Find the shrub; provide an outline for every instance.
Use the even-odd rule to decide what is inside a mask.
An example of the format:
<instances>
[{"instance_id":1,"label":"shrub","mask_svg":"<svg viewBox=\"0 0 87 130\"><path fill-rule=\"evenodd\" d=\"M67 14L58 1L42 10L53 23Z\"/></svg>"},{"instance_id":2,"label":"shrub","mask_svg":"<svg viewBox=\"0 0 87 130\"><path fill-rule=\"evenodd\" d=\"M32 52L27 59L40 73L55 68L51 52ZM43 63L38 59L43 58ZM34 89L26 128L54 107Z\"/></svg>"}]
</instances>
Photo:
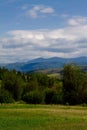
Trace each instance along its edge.
<instances>
[{"instance_id":1,"label":"shrub","mask_svg":"<svg viewBox=\"0 0 87 130\"><path fill-rule=\"evenodd\" d=\"M1 90L0 93L0 103L10 103L14 102L14 100L11 94L6 90Z\"/></svg>"},{"instance_id":2,"label":"shrub","mask_svg":"<svg viewBox=\"0 0 87 130\"><path fill-rule=\"evenodd\" d=\"M59 92L54 89L49 89L48 87L45 91L45 96L44 100L46 104L62 104L63 102L63 96L62 92Z\"/></svg>"},{"instance_id":3,"label":"shrub","mask_svg":"<svg viewBox=\"0 0 87 130\"><path fill-rule=\"evenodd\" d=\"M51 89L47 88L45 91L45 99L44 99L46 104L53 104L54 102L55 91Z\"/></svg>"},{"instance_id":4,"label":"shrub","mask_svg":"<svg viewBox=\"0 0 87 130\"><path fill-rule=\"evenodd\" d=\"M38 91L32 91L27 93L23 96L23 100L27 103L34 104L38 104L42 103L43 99L43 95Z\"/></svg>"}]
</instances>

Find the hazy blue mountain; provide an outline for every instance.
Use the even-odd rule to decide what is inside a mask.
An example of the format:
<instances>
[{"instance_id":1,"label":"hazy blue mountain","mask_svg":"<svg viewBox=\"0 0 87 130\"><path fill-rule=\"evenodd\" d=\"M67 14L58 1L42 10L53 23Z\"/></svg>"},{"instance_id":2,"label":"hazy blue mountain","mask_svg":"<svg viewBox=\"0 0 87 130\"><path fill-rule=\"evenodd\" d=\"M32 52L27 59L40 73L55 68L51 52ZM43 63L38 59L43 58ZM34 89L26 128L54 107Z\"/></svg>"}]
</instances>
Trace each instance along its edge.
<instances>
[{"instance_id":1,"label":"hazy blue mountain","mask_svg":"<svg viewBox=\"0 0 87 130\"><path fill-rule=\"evenodd\" d=\"M5 67L12 70L13 69L15 69L21 71L31 71L43 69L61 68L66 64L69 63L74 63L81 66L87 66L87 57L83 57L71 58L63 58L57 57L53 57L51 58L46 58L48 59L43 58L39 58L27 61L27 62L20 63L16 63L8 64L4 65Z\"/></svg>"}]
</instances>

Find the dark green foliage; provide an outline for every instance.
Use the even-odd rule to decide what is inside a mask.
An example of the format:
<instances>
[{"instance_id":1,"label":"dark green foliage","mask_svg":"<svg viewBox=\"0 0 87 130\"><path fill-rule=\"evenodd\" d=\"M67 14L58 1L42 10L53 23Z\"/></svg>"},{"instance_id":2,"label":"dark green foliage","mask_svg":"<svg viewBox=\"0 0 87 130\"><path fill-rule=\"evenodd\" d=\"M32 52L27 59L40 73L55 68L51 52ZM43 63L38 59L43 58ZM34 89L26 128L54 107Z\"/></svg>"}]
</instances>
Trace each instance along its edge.
<instances>
[{"instance_id":1,"label":"dark green foliage","mask_svg":"<svg viewBox=\"0 0 87 130\"><path fill-rule=\"evenodd\" d=\"M0 79L1 77L0 84L0 88L3 89L2 95L3 94L4 96L4 92L6 92L12 95L13 99L16 101L23 100L27 102L28 103L45 103L44 98L45 98L44 91L45 89L49 88L49 90L52 88L57 86L57 81L53 78L51 76L51 78L46 75L48 74L36 73L30 74L26 74L19 72L14 71L16 70L10 71L9 70L2 68L4 69L0 69ZM56 99L57 99L57 94L55 95L53 100ZM56 88L55 91L56 93Z\"/></svg>"},{"instance_id":2,"label":"dark green foliage","mask_svg":"<svg viewBox=\"0 0 87 130\"><path fill-rule=\"evenodd\" d=\"M3 79L3 75L7 72L8 72L8 70L4 68L0 68L0 80L2 80Z\"/></svg>"},{"instance_id":3,"label":"dark green foliage","mask_svg":"<svg viewBox=\"0 0 87 130\"><path fill-rule=\"evenodd\" d=\"M10 103L14 102L14 100L11 94L12 93L10 93L6 90L0 89L0 103Z\"/></svg>"},{"instance_id":4,"label":"dark green foliage","mask_svg":"<svg viewBox=\"0 0 87 130\"><path fill-rule=\"evenodd\" d=\"M55 104L57 96L56 98L56 91L48 88L45 90L45 99L44 99L46 104Z\"/></svg>"},{"instance_id":5,"label":"dark green foliage","mask_svg":"<svg viewBox=\"0 0 87 130\"><path fill-rule=\"evenodd\" d=\"M84 81L82 89L80 93L80 96L82 103L86 104L85 103L87 104L87 71L84 75Z\"/></svg>"},{"instance_id":6,"label":"dark green foliage","mask_svg":"<svg viewBox=\"0 0 87 130\"><path fill-rule=\"evenodd\" d=\"M83 102L82 99L82 95L83 91L82 91L84 87L84 75L79 68L75 65L74 65L68 64L70 65L66 65L64 68L64 71L63 84L64 100L64 103L68 102L70 104L81 104Z\"/></svg>"},{"instance_id":7,"label":"dark green foliage","mask_svg":"<svg viewBox=\"0 0 87 130\"><path fill-rule=\"evenodd\" d=\"M16 75L18 74L14 71L9 72L9 71L5 73L2 80L2 87L7 90L11 93L12 93L13 96L15 100L20 100L21 98L22 91L23 87L22 88L23 84L23 81L21 77L22 76Z\"/></svg>"},{"instance_id":8,"label":"dark green foliage","mask_svg":"<svg viewBox=\"0 0 87 130\"><path fill-rule=\"evenodd\" d=\"M63 72L62 71L63 77L62 74L58 80L58 77L53 77L44 73L34 73L30 74L18 72L16 70L12 70L10 71L4 68L0 68L0 102L3 103L7 103L15 101L20 101L22 100L26 102L27 103L38 104L42 103L51 104L68 104L72 105L79 104L87 104L87 73L81 71L79 67L75 65L71 64L69 64L65 66Z\"/></svg>"},{"instance_id":9,"label":"dark green foliage","mask_svg":"<svg viewBox=\"0 0 87 130\"><path fill-rule=\"evenodd\" d=\"M39 104L43 102L43 95L38 91L32 91L30 92L25 94L23 98L23 99L26 103L33 104Z\"/></svg>"}]
</instances>

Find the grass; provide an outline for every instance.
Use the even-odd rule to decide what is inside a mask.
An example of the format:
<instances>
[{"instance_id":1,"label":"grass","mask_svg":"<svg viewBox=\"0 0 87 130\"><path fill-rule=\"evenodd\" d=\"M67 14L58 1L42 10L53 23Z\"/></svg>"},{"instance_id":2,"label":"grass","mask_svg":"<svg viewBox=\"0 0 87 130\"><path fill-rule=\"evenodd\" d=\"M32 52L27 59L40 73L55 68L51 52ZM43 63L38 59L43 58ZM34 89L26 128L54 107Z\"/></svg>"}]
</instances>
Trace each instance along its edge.
<instances>
[{"instance_id":1,"label":"grass","mask_svg":"<svg viewBox=\"0 0 87 130\"><path fill-rule=\"evenodd\" d=\"M70 106L52 105L35 105L17 104L11 104L7 105L3 104L5 105L0 105L0 130L87 130L87 107L77 106Z\"/></svg>"},{"instance_id":2,"label":"grass","mask_svg":"<svg viewBox=\"0 0 87 130\"><path fill-rule=\"evenodd\" d=\"M54 73L52 74L48 74L49 77L60 77L60 73Z\"/></svg>"}]
</instances>

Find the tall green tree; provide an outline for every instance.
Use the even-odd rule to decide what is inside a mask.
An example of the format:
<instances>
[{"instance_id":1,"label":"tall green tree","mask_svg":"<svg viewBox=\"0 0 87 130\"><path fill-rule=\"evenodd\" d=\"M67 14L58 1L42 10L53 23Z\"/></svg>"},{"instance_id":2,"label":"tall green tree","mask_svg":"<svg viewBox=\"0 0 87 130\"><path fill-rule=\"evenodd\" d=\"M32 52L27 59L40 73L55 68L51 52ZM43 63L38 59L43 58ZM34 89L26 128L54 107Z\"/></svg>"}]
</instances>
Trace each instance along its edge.
<instances>
[{"instance_id":1,"label":"tall green tree","mask_svg":"<svg viewBox=\"0 0 87 130\"><path fill-rule=\"evenodd\" d=\"M13 71L9 71L5 73L2 80L2 87L7 90L12 94L14 99L16 100L20 100L23 88L23 81L20 75L17 75L17 73Z\"/></svg>"},{"instance_id":2,"label":"tall green tree","mask_svg":"<svg viewBox=\"0 0 87 130\"><path fill-rule=\"evenodd\" d=\"M87 71L84 75L84 82L82 90L80 95L82 100L82 102L87 104Z\"/></svg>"},{"instance_id":3,"label":"tall green tree","mask_svg":"<svg viewBox=\"0 0 87 130\"><path fill-rule=\"evenodd\" d=\"M81 98L81 94L84 82L84 75L79 68L80 67L76 67L78 66L71 64L69 64L64 67L63 84L63 88L64 98L64 102L67 103L68 102L70 104L78 104L82 102Z\"/></svg>"}]
</instances>

